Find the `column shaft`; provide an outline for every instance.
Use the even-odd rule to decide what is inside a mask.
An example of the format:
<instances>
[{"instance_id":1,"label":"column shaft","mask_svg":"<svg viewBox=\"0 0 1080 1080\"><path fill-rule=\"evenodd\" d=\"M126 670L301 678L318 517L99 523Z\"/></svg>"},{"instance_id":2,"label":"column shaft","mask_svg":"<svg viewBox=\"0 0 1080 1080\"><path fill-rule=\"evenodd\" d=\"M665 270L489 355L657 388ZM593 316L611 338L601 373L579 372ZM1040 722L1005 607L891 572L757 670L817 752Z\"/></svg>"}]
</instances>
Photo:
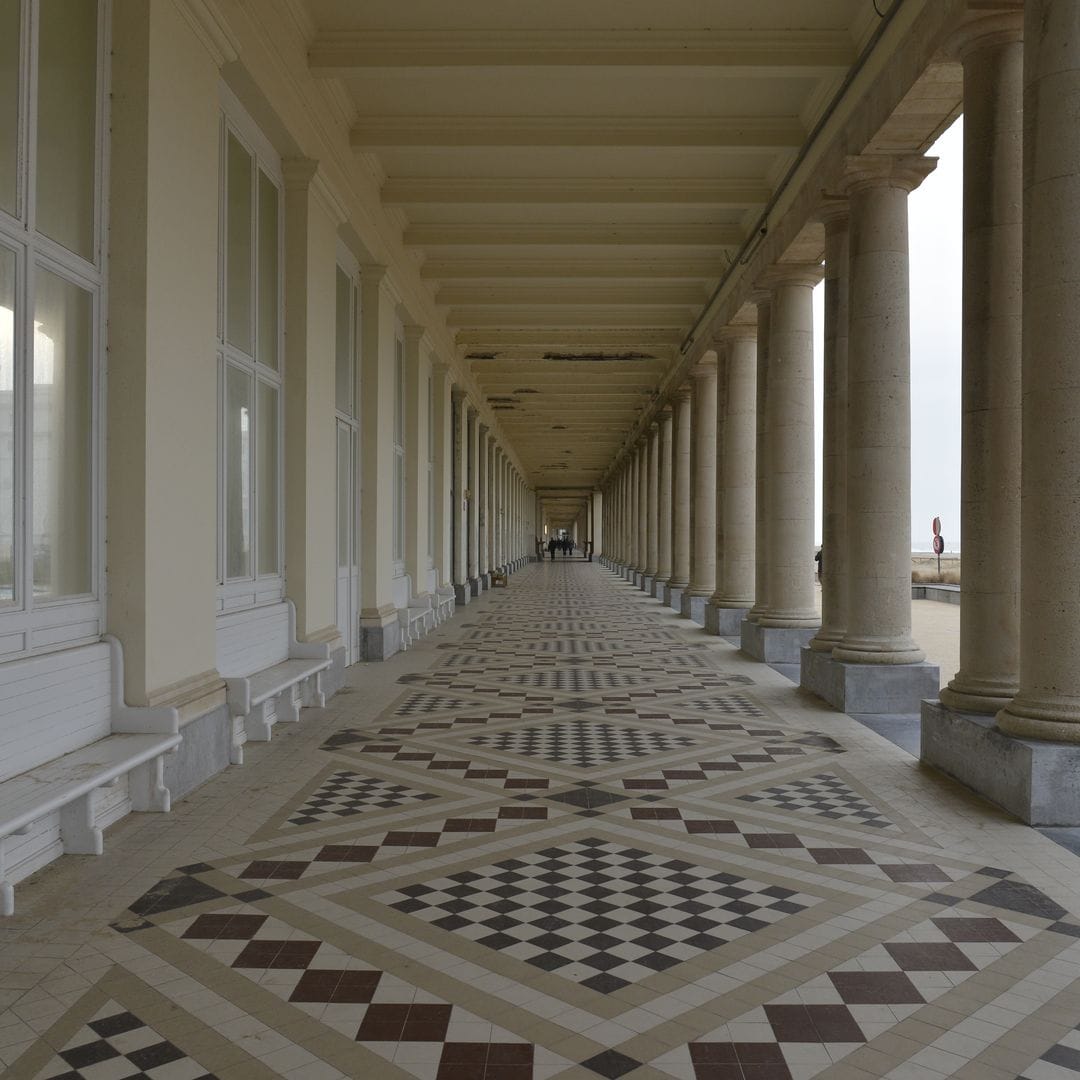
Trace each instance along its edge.
<instances>
[{"instance_id":1,"label":"column shaft","mask_svg":"<svg viewBox=\"0 0 1080 1080\"><path fill-rule=\"evenodd\" d=\"M672 571L672 468L673 430L672 411L670 406L665 406L660 415L660 429L658 445L658 521L657 526L658 540L657 583L666 583L670 580Z\"/></svg>"},{"instance_id":2,"label":"column shaft","mask_svg":"<svg viewBox=\"0 0 1080 1080\"><path fill-rule=\"evenodd\" d=\"M659 554L658 520L659 498L659 425L654 422L650 428L648 443L647 508L647 564L645 570L646 576L656 580Z\"/></svg>"},{"instance_id":3,"label":"column shaft","mask_svg":"<svg viewBox=\"0 0 1080 1080\"><path fill-rule=\"evenodd\" d=\"M767 294L756 299L757 321L755 424L755 600L746 618L756 622L768 608L768 501L769 451L767 435L768 415L767 411L771 309L770 301Z\"/></svg>"},{"instance_id":4,"label":"column shaft","mask_svg":"<svg viewBox=\"0 0 1080 1080\"><path fill-rule=\"evenodd\" d=\"M709 597L715 588L716 548L716 480L717 358L715 351L708 351L693 370L692 406L693 410L690 467L691 498L690 511L690 562L689 585L683 597ZM683 614L690 616L689 605L684 601Z\"/></svg>"},{"instance_id":5,"label":"column shaft","mask_svg":"<svg viewBox=\"0 0 1080 1080\"><path fill-rule=\"evenodd\" d=\"M690 565L690 510L691 494L690 471L691 445L691 390L687 387L679 391L674 400L673 435L672 563L671 588L683 589L689 585Z\"/></svg>"}]
</instances>

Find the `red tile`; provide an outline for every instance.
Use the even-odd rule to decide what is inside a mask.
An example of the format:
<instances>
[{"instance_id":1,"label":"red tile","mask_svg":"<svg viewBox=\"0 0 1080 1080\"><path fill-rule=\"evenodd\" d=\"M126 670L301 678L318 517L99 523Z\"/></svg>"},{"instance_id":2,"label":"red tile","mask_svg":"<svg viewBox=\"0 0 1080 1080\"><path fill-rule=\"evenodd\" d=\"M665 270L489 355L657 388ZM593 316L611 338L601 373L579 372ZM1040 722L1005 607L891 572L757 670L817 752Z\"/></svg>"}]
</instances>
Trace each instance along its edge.
<instances>
[{"instance_id":1,"label":"red tile","mask_svg":"<svg viewBox=\"0 0 1080 1080\"><path fill-rule=\"evenodd\" d=\"M886 943L885 948L903 971L972 971L977 970L976 966L954 943Z\"/></svg>"},{"instance_id":2,"label":"red tile","mask_svg":"<svg viewBox=\"0 0 1080 1080\"><path fill-rule=\"evenodd\" d=\"M942 917L932 919L935 926L952 942L982 942L1015 943L1022 940L997 918Z\"/></svg>"},{"instance_id":3,"label":"red tile","mask_svg":"<svg viewBox=\"0 0 1080 1080\"><path fill-rule=\"evenodd\" d=\"M904 972L873 972L847 971L829 973L829 977L845 1004L922 1004L924 999Z\"/></svg>"}]
</instances>

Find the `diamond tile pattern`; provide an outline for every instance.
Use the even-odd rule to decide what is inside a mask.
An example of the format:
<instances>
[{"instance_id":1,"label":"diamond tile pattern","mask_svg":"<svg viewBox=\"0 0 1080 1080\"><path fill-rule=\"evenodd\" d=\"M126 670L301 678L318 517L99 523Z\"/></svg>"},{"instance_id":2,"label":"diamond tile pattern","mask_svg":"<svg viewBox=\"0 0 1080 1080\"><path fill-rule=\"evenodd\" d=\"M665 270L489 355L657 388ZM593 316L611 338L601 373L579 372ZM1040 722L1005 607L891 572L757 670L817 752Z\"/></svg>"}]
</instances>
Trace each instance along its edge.
<instances>
[{"instance_id":1,"label":"diamond tile pattern","mask_svg":"<svg viewBox=\"0 0 1080 1080\"><path fill-rule=\"evenodd\" d=\"M288 817L288 825L300 826L360 814L367 810L395 808L412 801L421 801L437 798L433 794L415 790L404 785L373 777L368 777L347 771L339 771L334 773Z\"/></svg>"},{"instance_id":2,"label":"diamond tile pattern","mask_svg":"<svg viewBox=\"0 0 1080 1080\"><path fill-rule=\"evenodd\" d=\"M810 778L798 780L766 788L751 794L745 794L738 797L742 802L757 803L796 814L808 814L834 821L852 822L878 829L896 829L896 825L837 776L825 772Z\"/></svg>"}]
</instances>

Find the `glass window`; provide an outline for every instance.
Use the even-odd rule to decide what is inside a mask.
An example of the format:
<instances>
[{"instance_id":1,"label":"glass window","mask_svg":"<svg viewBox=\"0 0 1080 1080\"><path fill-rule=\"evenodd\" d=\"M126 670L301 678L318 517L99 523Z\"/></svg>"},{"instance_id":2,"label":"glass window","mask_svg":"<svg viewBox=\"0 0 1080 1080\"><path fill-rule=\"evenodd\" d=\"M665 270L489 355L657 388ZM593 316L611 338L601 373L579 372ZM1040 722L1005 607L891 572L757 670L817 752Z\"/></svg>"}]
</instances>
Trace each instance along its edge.
<instances>
[{"instance_id":1,"label":"glass window","mask_svg":"<svg viewBox=\"0 0 1080 1080\"><path fill-rule=\"evenodd\" d=\"M250 505L252 486L251 479L252 377L249 373L227 364L225 382L225 547L226 577L231 578L243 578L251 575L251 520Z\"/></svg>"},{"instance_id":2,"label":"glass window","mask_svg":"<svg viewBox=\"0 0 1080 1080\"><path fill-rule=\"evenodd\" d=\"M276 370L278 366L279 332L279 194L275 183L260 168L259 172L258 211L258 361Z\"/></svg>"},{"instance_id":3,"label":"glass window","mask_svg":"<svg viewBox=\"0 0 1080 1080\"><path fill-rule=\"evenodd\" d=\"M252 157L236 137L230 131L227 137L226 176L226 249L225 254L226 276L225 301L227 342L248 355L252 353Z\"/></svg>"},{"instance_id":4,"label":"glass window","mask_svg":"<svg viewBox=\"0 0 1080 1080\"><path fill-rule=\"evenodd\" d=\"M15 328L14 321L16 286L16 257L14 251L0 246L0 603L9 604L16 600L15 575L15 476L16 472L15 379Z\"/></svg>"},{"instance_id":5,"label":"glass window","mask_svg":"<svg viewBox=\"0 0 1080 1080\"><path fill-rule=\"evenodd\" d=\"M404 350L402 341L398 339L395 343L394 466L393 484L394 482L393 557L398 562L404 562L406 490L404 438L405 418L405 389Z\"/></svg>"},{"instance_id":6,"label":"glass window","mask_svg":"<svg viewBox=\"0 0 1080 1080\"><path fill-rule=\"evenodd\" d=\"M339 265L336 270L335 339L335 401L337 410L347 416L353 416L355 412L353 388L353 343L352 280Z\"/></svg>"},{"instance_id":7,"label":"glass window","mask_svg":"<svg viewBox=\"0 0 1080 1080\"><path fill-rule=\"evenodd\" d=\"M85 259L92 259L94 246L95 168L97 125L97 38L98 6L95 0L39 0L36 166L36 206L37 228L44 234Z\"/></svg>"},{"instance_id":8,"label":"glass window","mask_svg":"<svg viewBox=\"0 0 1080 1080\"><path fill-rule=\"evenodd\" d=\"M257 437L258 451L256 465L256 474L258 493L258 574L271 575L279 571L279 467L278 458L279 436L278 388L260 379L257 388Z\"/></svg>"},{"instance_id":9,"label":"glass window","mask_svg":"<svg viewBox=\"0 0 1080 1080\"><path fill-rule=\"evenodd\" d=\"M33 543L33 585L35 596L48 599L91 593L91 506L92 484L91 456L93 321L93 298L89 292L51 272L38 269L35 284L32 411L33 471L32 491Z\"/></svg>"},{"instance_id":10,"label":"glass window","mask_svg":"<svg viewBox=\"0 0 1080 1080\"><path fill-rule=\"evenodd\" d=\"M0 0L0 208L13 215L16 214L18 138L20 99L20 0Z\"/></svg>"}]
</instances>

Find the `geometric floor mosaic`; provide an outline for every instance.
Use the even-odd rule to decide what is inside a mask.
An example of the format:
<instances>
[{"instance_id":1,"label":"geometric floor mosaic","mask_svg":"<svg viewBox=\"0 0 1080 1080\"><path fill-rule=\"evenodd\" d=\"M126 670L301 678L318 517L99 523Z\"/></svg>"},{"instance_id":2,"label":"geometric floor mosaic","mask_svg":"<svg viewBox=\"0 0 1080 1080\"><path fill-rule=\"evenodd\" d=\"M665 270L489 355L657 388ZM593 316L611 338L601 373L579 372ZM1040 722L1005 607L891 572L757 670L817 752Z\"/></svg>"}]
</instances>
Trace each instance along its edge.
<instances>
[{"instance_id":1,"label":"geometric floor mosaic","mask_svg":"<svg viewBox=\"0 0 1080 1080\"><path fill-rule=\"evenodd\" d=\"M348 670L348 691L247 748L245 766L225 771L163 815L131 815L110 830L102 857L65 857L19 887L17 916L0 923L0 1075L33 1078L376 1080L871 1080L1080 1080L1080 917L1080 861L1040 836L975 803L864 728L800 695L778 674L706 635L597 564L568 559L527 567L390 662Z\"/></svg>"}]
</instances>

